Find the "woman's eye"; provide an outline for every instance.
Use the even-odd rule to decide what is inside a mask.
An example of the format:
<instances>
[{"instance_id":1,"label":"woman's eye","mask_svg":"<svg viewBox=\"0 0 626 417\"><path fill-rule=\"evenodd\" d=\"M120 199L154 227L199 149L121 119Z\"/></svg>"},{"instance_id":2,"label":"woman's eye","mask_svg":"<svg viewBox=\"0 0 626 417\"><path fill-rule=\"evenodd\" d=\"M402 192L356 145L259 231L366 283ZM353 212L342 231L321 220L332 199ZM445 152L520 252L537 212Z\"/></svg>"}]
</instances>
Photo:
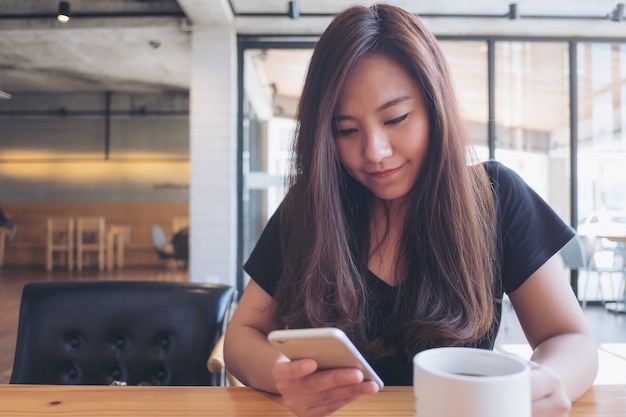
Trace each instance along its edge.
<instances>
[{"instance_id":1,"label":"woman's eye","mask_svg":"<svg viewBox=\"0 0 626 417\"><path fill-rule=\"evenodd\" d=\"M385 125L392 125L397 124L407 119L409 115L409 113L408 113L401 116L390 120L385 122Z\"/></svg>"},{"instance_id":2,"label":"woman's eye","mask_svg":"<svg viewBox=\"0 0 626 417\"><path fill-rule=\"evenodd\" d=\"M338 132L339 136L348 136L356 132L358 130L354 128L349 128L347 129L338 129Z\"/></svg>"}]
</instances>

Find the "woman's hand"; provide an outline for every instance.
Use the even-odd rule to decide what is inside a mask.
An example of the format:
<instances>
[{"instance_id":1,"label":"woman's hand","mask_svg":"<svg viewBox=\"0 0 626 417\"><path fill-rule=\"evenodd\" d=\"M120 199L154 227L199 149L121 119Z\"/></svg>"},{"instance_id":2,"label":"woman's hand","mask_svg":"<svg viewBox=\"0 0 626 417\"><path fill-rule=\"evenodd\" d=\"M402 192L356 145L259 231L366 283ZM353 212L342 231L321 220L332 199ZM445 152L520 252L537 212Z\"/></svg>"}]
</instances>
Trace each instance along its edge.
<instances>
[{"instance_id":1,"label":"woman's hand","mask_svg":"<svg viewBox=\"0 0 626 417\"><path fill-rule=\"evenodd\" d=\"M285 405L300 417L314 417L325 416L341 408L364 394L372 394L378 392L378 385L372 381L363 381L363 373L357 368L347 368L327 370L317 372L317 363L311 359L301 359L292 361L277 361L273 367L272 374L276 383L276 388L282 396Z\"/></svg>"},{"instance_id":2,"label":"woman's hand","mask_svg":"<svg viewBox=\"0 0 626 417\"><path fill-rule=\"evenodd\" d=\"M571 402L569 399L564 386L558 374L549 368L532 361L530 362L531 370L531 380L532 414L533 417L567 417L571 408Z\"/></svg>"}]
</instances>

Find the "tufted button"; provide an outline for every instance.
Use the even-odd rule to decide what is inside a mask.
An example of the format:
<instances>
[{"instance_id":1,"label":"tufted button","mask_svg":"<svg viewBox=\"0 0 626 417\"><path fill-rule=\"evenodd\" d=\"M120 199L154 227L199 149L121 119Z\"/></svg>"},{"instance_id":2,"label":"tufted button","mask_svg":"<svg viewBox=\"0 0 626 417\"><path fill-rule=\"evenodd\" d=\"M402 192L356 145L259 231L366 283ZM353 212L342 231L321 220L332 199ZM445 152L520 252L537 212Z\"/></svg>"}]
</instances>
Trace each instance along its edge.
<instances>
[{"instance_id":1,"label":"tufted button","mask_svg":"<svg viewBox=\"0 0 626 417\"><path fill-rule=\"evenodd\" d=\"M166 377L166 373L164 369L161 369L157 371L156 375L156 379L159 381L164 381Z\"/></svg>"},{"instance_id":2,"label":"tufted button","mask_svg":"<svg viewBox=\"0 0 626 417\"><path fill-rule=\"evenodd\" d=\"M76 337L72 337L70 341L70 345L72 349L77 349L80 347L81 343L80 339Z\"/></svg>"},{"instance_id":3,"label":"tufted button","mask_svg":"<svg viewBox=\"0 0 626 417\"><path fill-rule=\"evenodd\" d=\"M122 337L118 337L115 341L114 343L117 349L122 350L125 346L126 342L125 341Z\"/></svg>"},{"instance_id":4,"label":"tufted button","mask_svg":"<svg viewBox=\"0 0 626 417\"><path fill-rule=\"evenodd\" d=\"M165 337L162 337L160 341L160 345L162 349L166 349L169 347L170 341L168 337L164 336Z\"/></svg>"},{"instance_id":5,"label":"tufted button","mask_svg":"<svg viewBox=\"0 0 626 417\"><path fill-rule=\"evenodd\" d=\"M77 378L78 374L78 373L77 369L72 367L73 368L68 369L67 373L67 377L72 380Z\"/></svg>"},{"instance_id":6,"label":"tufted button","mask_svg":"<svg viewBox=\"0 0 626 417\"><path fill-rule=\"evenodd\" d=\"M114 380L118 380L121 378L122 374L121 370L118 368L116 368L112 370L111 375Z\"/></svg>"}]
</instances>

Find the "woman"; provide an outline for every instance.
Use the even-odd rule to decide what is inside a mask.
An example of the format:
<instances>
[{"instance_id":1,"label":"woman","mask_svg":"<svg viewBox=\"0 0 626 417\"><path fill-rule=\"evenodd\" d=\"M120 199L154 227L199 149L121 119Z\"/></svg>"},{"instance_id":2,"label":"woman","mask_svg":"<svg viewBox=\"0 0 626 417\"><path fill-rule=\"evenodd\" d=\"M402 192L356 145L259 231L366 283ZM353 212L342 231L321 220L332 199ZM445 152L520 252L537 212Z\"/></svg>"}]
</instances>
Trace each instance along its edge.
<instances>
[{"instance_id":1,"label":"woman","mask_svg":"<svg viewBox=\"0 0 626 417\"><path fill-rule=\"evenodd\" d=\"M571 403L588 389L597 373L597 349L591 332L564 275L557 253L574 233L515 173L495 162L468 165L466 159L469 141L460 117L449 70L435 38L416 17L399 8L382 4L348 9L336 17L319 40L312 57L299 107L294 164L288 194L267 226L244 268L251 277L225 336L226 367L243 382L258 389L282 394L285 404L300 416L325 416L362 395L378 391L357 369L316 370L316 362L310 359L289 362L268 344L265 335L273 329L334 326L345 331L388 385L411 385L412 377L411 357L421 350L438 346L468 346L492 349L499 326L502 294L508 293L533 351L532 364L533 416L567 416Z\"/></svg>"}]
</instances>

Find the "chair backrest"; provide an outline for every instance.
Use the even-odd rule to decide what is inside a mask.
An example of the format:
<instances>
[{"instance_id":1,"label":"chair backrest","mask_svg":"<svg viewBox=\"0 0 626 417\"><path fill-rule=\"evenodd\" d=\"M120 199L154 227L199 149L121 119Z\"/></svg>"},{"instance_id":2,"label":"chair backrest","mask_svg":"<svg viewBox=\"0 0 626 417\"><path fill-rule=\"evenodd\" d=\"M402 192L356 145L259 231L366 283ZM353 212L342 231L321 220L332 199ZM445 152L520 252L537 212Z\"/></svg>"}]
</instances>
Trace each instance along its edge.
<instances>
[{"instance_id":1,"label":"chair backrest","mask_svg":"<svg viewBox=\"0 0 626 417\"><path fill-rule=\"evenodd\" d=\"M52 217L47 219L47 246L52 247L72 247L74 238L74 218L56 218Z\"/></svg>"},{"instance_id":2,"label":"chair backrest","mask_svg":"<svg viewBox=\"0 0 626 417\"><path fill-rule=\"evenodd\" d=\"M562 248L559 252L563 259L564 265L569 269L584 269L588 267L589 261L589 252L583 237L579 235L576 235L566 244Z\"/></svg>"},{"instance_id":3,"label":"chair backrest","mask_svg":"<svg viewBox=\"0 0 626 417\"><path fill-rule=\"evenodd\" d=\"M590 258L590 269L599 272L626 272L626 254L620 246L606 246L601 239L596 239L593 252Z\"/></svg>"},{"instance_id":4,"label":"chair backrest","mask_svg":"<svg viewBox=\"0 0 626 417\"><path fill-rule=\"evenodd\" d=\"M76 223L77 245L78 246L82 245L87 247L91 245L92 246L104 245L106 221L104 217L78 217Z\"/></svg>"},{"instance_id":5,"label":"chair backrest","mask_svg":"<svg viewBox=\"0 0 626 417\"><path fill-rule=\"evenodd\" d=\"M157 248L163 248L169 243L163 230L158 224L153 224L151 228L151 230L153 245Z\"/></svg>"},{"instance_id":6,"label":"chair backrest","mask_svg":"<svg viewBox=\"0 0 626 417\"><path fill-rule=\"evenodd\" d=\"M189 228L182 228L175 233L172 238L172 243L174 254L174 259L188 261L189 257Z\"/></svg>"},{"instance_id":7,"label":"chair backrest","mask_svg":"<svg viewBox=\"0 0 626 417\"><path fill-rule=\"evenodd\" d=\"M234 288L225 285L178 282L139 281L76 281L72 282L51 282L27 284L23 291L20 309L17 340L11 383L108 385L116 380L131 385L221 385L222 375L210 373L205 365L215 344L223 333L235 295Z\"/></svg>"}]
</instances>

